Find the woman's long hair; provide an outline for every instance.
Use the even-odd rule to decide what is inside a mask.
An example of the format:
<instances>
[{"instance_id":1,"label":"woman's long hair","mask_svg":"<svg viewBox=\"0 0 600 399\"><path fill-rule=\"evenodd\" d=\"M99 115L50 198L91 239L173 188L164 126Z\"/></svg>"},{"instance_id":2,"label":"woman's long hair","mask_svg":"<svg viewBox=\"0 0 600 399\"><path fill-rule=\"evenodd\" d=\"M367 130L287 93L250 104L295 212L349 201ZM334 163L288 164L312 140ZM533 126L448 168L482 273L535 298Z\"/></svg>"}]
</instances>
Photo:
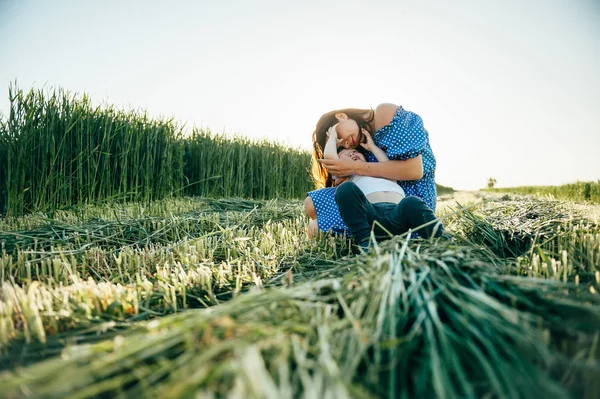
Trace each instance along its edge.
<instances>
[{"instance_id":1,"label":"woman's long hair","mask_svg":"<svg viewBox=\"0 0 600 399\"><path fill-rule=\"evenodd\" d=\"M326 131L338 122L335 113L344 113L358 124L359 128L359 138L362 127L372 134L369 123L374 120L374 111L371 109L358 109L350 108L332 111L325 114L318 121L312 136L313 145L312 174L313 179L317 188L329 187L333 186L332 177L322 165L317 160L323 158L323 151L327 140Z\"/></svg>"}]
</instances>

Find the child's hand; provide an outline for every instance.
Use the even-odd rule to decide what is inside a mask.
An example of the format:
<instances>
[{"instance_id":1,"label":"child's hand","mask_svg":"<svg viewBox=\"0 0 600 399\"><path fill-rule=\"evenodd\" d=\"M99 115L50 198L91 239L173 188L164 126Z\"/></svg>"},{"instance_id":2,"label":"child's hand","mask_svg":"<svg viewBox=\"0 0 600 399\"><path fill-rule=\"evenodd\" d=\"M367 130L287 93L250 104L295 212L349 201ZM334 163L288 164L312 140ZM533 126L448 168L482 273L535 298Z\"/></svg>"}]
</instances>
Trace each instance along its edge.
<instances>
[{"instance_id":1,"label":"child's hand","mask_svg":"<svg viewBox=\"0 0 600 399\"><path fill-rule=\"evenodd\" d=\"M326 131L326 136L329 138L332 133L336 139L338 139L338 135L336 130L337 124L336 124L332 126Z\"/></svg>"},{"instance_id":2,"label":"child's hand","mask_svg":"<svg viewBox=\"0 0 600 399\"><path fill-rule=\"evenodd\" d=\"M362 147L368 151L372 152L372 149L376 147L369 133L366 129L364 129L363 127L362 132L366 139L366 143L360 143Z\"/></svg>"},{"instance_id":3,"label":"child's hand","mask_svg":"<svg viewBox=\"0 0 600 399\"><path fill-rule=\"evenodd\" d=\"M337 124L327 130L326 135L328 138L332 137L335 139L336 147L338 147L342 145L343 140L340 138L339 137L336 130Z\"/></svg>"}]
</instances>

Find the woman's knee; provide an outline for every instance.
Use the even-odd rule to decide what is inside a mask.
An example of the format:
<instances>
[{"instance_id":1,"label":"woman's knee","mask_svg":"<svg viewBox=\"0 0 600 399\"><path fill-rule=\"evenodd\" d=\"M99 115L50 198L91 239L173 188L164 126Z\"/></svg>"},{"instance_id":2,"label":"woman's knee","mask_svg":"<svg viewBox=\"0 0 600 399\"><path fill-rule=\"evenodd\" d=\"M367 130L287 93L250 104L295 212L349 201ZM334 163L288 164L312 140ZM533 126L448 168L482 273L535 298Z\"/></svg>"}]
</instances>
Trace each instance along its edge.
<instances>
[{"instance_id":1,"label":"woman's knee","mask_svg":"<svg viewBox=\"0 0 600 399\"><path fill-rule=\"evenodd\" d=\"M317 217L316 210L313 202L311 197L307 196L304 203L305 209L306 214L312 219L316 219Z\"/></svg>"}]
</instances>

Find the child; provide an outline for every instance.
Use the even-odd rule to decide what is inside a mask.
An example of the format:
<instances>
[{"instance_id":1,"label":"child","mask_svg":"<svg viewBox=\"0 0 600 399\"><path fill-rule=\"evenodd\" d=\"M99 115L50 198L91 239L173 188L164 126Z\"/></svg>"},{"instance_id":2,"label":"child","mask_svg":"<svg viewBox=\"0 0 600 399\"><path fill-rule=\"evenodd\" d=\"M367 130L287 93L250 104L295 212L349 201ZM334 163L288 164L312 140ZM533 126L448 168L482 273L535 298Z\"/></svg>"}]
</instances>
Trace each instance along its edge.
<instances>
[{"instance_id":1,"label":"child","mask_svg":"<svg viewBox=\"0 0 600 399\"><path fill-rule=\"evenodd\" d=\"M370 232L375 221L381 225L374 225L376 237L380 239L390 238L387 232L395 235L402 234L410 229L414 229L426 223L437 220L434 213L421 198L413 196L405 197L404 192L397 182L382 178L367 176L353 176L336 188L335 198L343 220L356 240L357 244L363 248L368 248ZM336 129L336 124L327 133L328 138L324 150L324 157L331 159L345 158L357 162L366 162L364 155L354 149L343 149L338 153L337 148L341 141L338 136ZM362 132L366 140L361 146L372 153L380 163L389 160L384 151L375 145L369 133L364 128ZM443 228L440 222L430 224L418 230L420 235L424 237L440 237L443 233Z\"/></svg>"}]
</instances>

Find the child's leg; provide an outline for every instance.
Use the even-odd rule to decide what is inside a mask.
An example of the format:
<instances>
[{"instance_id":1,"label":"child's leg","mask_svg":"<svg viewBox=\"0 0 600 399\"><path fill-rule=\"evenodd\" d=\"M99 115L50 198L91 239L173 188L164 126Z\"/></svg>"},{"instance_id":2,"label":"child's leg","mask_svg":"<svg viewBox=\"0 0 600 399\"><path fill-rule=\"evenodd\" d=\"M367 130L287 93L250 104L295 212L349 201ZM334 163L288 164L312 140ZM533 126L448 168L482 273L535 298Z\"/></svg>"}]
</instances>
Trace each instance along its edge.
<instances>
[{"instance_id":1,"label":"child's leg","mask_svg":"<svg viewBox=\"0 0 600 399\"><path fill-rule=\"evenodd\" d=\"M368 241L371 230L371 224L375 217L375 210L372 204L369 202L364 194L356 184L352 182L345 182L336 188L335 199L342 219L356 240L357 244L361 245Z\"/></svg>"},{"instance_id":2,"label":"child's leg","mask_svg":"<svg viewBox=\"0 0 600 399\"><path fill-rule=\"evenodd\" d=\"M415 196L408 196L398 203L392 211L388 221L391 225L393 229L392 233L397 234L401 234L407 231L418 227L426 223L437 220L434 213L423 200ZM441 236L444 230L441 222L431 224L418 230L419 235L426 238L433 236L437 237Z\"/></svg>"}]
</instances>

